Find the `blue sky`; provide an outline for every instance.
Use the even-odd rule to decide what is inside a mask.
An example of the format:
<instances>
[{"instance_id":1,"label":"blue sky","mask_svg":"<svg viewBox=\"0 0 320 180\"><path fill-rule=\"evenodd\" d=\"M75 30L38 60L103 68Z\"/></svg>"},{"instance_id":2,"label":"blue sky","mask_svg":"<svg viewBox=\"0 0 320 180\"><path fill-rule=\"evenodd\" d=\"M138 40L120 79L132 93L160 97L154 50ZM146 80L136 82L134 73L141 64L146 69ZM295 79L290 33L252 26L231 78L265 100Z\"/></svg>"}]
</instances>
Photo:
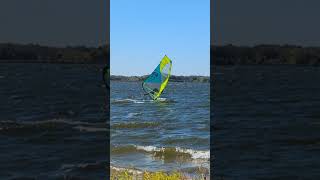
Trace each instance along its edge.
<instances>
[{"instance_id":1,"label":"blue sky","mask_svg":"<svg viewBox=\"0 0 320 180\"><path fill-rule=\"evenodd\" d=\"M210 0L204 0L133 0L111 0L110 9L110 23L111 75L141 75L150 74L159 63L163 56L166 55L173 61L172 74L177 75L210 75Z\"/></svg>"}]
</instances>

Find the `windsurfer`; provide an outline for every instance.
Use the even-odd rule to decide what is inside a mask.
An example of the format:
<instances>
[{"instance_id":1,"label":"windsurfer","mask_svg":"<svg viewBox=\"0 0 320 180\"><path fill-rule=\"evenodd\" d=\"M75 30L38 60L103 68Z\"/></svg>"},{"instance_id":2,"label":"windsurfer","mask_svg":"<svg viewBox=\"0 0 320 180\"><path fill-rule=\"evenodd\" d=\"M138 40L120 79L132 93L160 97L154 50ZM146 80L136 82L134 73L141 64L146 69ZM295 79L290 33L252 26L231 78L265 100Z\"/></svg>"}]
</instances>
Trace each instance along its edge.
<instances>
[{"instance_id":1,"label":"windsurfer","mask_svg":"<svg viewBox=\"0 0 320 180\"><path fill-rule=\"evenodd\" d=\"M110 82L109 84L110 78L110 70L108 66L105 66L103 69L103 80L105 83L107 88L110 89Z\"/></svg>"}]
</instances>

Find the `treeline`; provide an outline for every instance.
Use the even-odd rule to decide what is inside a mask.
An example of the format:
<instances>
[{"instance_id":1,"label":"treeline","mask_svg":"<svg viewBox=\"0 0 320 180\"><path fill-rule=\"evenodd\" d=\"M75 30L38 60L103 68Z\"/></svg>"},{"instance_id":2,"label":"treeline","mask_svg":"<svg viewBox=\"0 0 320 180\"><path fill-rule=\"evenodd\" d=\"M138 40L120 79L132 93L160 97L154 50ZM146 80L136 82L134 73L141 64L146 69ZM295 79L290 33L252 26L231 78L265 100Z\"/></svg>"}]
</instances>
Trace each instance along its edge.
<instances>
[{"instance_id":1,"label":"treeline","mask_svg":"<svg viewBox=\"0 0 320 180\"><path fill-rule=\"evenodd\" d=\"M268 65L277 64L290 64L313 65L320 65L320 47L305 47L289 45L260 45L252 47L227 45L225 46L211 46L211 56L213 59L213 64L218 65L249 65L264 64Z\"/></svg>"},{"instance_id":2,"label":"treeline","mask_svg":"<svg viewBox=\"0 0 320 180\"><path fill-rule=\"evenodd\" d=\"M173 75L171 76L170 77L170 82L200 82L205 83L203 82L208 82L210 81L210 77L206 76L179 76ZM123 76L111 75L110 80L113 81L124 81L128 82L141 81L145 80L147 77L147 75L141 76Z\"/></svg>"},{"instance_id":3,"label":"treeline","mask_svg":"<svg viewBox=\"0 0 320 180\"><path fill-rule=\"evenodd\" d=\"M211 55L213 64L218 65L245 65L268 64L291 64L314 65L320 65L320 47L305 47L290 45L260 45L251 47L247 46L240 46L227 45L223 46L211 46ZM81 46L53 47L43 46L36 44L27 44L27 45L7 43L2 43L0 46L0 62L15 62L61 63L101 63L106 64L110 54L108 46L97 47L99 48Z\"/></svg>"},{"instance_id":4,"label":"treeline","mask_svg":"<svg viewBox=\"0 0 320 180\"><path fill-rule=\"evenodd\" d=\"M109 56L109 49L107 46L97 47L99 48L81 46L69 47L71 46L63 47L55 47L41 46L37 44L30 44L24 45L18 44L4 43L0 45L0 62L18 62L29 63L27 62L35 63L39 62L40 63L106 63Z\"/></svg>"}]
</instances>

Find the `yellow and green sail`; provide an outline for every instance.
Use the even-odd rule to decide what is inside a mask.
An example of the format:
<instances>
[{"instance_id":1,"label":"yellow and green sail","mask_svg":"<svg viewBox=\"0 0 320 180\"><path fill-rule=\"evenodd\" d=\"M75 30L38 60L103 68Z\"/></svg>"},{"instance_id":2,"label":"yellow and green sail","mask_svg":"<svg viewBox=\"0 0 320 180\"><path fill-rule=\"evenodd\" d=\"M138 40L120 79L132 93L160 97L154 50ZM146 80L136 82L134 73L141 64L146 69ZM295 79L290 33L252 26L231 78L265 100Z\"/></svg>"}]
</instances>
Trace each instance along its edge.
<instances>
[{"instance_id":1,"label":"yellow and green sail","mask_svg":"<svg viewBox=\"0 0 320 180\"><path fill-rule=\"evenodd\" d=\"M152 73L152 74L147 77L142 84L142 86L145 92L154 100L155 100L160 97L160 96L167 85L171 73L172 61L166 56L164 56L160 63Z\"/></svg>"}]
</instances>

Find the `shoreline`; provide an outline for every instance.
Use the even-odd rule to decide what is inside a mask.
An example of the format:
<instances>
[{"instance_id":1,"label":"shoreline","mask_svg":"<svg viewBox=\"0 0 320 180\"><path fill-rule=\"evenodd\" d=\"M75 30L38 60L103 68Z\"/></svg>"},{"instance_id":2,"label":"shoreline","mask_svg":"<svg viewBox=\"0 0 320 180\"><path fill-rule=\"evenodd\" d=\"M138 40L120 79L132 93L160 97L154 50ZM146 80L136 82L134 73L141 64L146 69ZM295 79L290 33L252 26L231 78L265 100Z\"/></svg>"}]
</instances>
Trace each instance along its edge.
<instances>
[{"instance_id":1,"label":"shoreline","mask_svg":"<svg viewBox=\"0 0 320 180\"><path fill-rule=\"evenodd\" d=\"M170 82L194 82L205 83L209 83L210 81L210 76L196 76L198 75L183 76L171 75L170 78ZM125 82L141 82L145 80L148 76L149 75L137 76L131 76L115 75L111 75L110 77L110 81Z\"/></svg>"},{"instance_id":2,"label":"shoreline","mask_svg":"<svg viewBox=\"0 0 320 180\"><path fill-rule=\"evenodd\" d=\"M179 176L178 180L179 179L204 179L205 176L208 180L210 176L210 168L208 156L205 152L210 152L208 151L196 151L197 153L190 153L191 150L182 150L179 148L156 148L152 146L148 146L142 147L138 146L135 152L141 152L146 153L152 156L152 159L158 159L162 161L169 160L171 158L175 158L174 162L180 161L177 159L179 156L181 164L179 166L179 162L174 168L166 168L166 165L162 166L157 166L150 169L140 168L136 165L120 165L116 163L111 163L110 167L112 176L116 179L125 175L128 175L127 178L129 177L135 179L144 179L146 175L151 176L157 176L166 177L163 179L176 179L173 177ZM111 152L111 157L115 153L117 154L114 148ZM118 148L118 151L122 153L124 150L124 148ZM184 166L183 164L185 163L190 165ZM125 153L130 153L129 151Z\"/></svg>"},{"instance_id":3,"label":"shoreline","mask_svg":"<svg viewBox=\"0 0 320 180\"><path fill-rule=\"evenodd\" d=\"M249 46L239 46L230 44L224 45L210 46L210 56L212 60L211 65L280 65L284 64L289 65L301 65L320 66L320 47L305 47L296 45L264 44ZM96 63L107 64L107 62L110 58L110 44L105 44L95 47L91 47L83 45L65 46L58 47L56 46L50 46L28 43L30 44L12 43L8 42L6 43L0 43L0 63L6 62L7 63L15 63L18 61L22 63L76 63L74 64L80 63L89 64Z\"/></svg>"},{"instance_id":4,"label":"shoreline","mask_svg":"<svg viewBox=\"0 0 320 180\"><path fill-rule=\"evenodd\" d=\"M160 170L158 171L152 171L142 170L132 167L131 168L119 167L112 165L110 165L110 174L111 180L115 180L120 178L129 179L162 179L183 180L209 180L210 178L210 171L207 172L207 173L200 168L198 172L192 173L184 172L180 170L175 170L168 172Z\"/></svg>"}]
</instances>

